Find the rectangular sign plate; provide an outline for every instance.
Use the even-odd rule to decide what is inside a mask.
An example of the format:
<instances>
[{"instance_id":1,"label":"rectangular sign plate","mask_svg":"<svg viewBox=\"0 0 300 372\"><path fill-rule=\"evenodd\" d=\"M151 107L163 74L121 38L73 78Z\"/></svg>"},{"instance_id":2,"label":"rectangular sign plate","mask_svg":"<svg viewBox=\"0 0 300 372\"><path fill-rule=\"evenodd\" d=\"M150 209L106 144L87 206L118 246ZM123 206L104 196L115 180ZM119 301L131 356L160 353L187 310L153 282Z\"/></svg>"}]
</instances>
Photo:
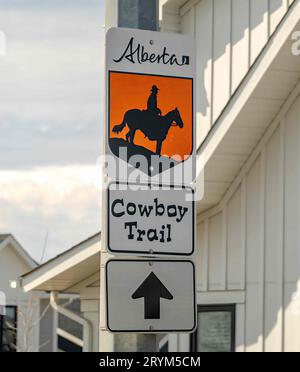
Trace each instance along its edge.
<instances>
[{"instance_id":1,"label":"rectangular sign plate","mask_svg":"<svg viewBox=\"0 0 300 372\"><path fill-rule=\"evenodd\" d=\"M191 36L129 29L112 28L108 32L106 38L106 138L107 173L110 179L126 181L129 177L122 172L114 174L121 167L128 168L128 172L138 174L140 182L154 182L159 183L159 178L162 173L168 184L191 184L195 178L196 163L195 159L196 151L195 106L194 102L195 90L195 55L194 40Z\"/></svg>"},{"instance_id":2,"label":"rectangular sign plate","mask_svg":"<svg viewBox=\"0 0 300 372\"><path fill-rule=\"evenodd\" d=\"M106 268L107 321L107 329L114 333L132 332L137 333L192 333L196 327L195 269L194 264L190 261L180 261L112 260L107 263Z\"/></svg>"},{"instance_id":3,"label":"rectangular sign plate","mask_svg":"<svg viewBox=\"0 0 300 372\"><path fill-rule=\"evenodd\" d=\"M114 183L109 184L107 200L107 247L110 252L114 254L167 255L188 256L194 254L195 244L195 213L194 192L192 188L184 187L165 187L150 185L136 185L128 183Z\"/></svg>"}]
</instances>

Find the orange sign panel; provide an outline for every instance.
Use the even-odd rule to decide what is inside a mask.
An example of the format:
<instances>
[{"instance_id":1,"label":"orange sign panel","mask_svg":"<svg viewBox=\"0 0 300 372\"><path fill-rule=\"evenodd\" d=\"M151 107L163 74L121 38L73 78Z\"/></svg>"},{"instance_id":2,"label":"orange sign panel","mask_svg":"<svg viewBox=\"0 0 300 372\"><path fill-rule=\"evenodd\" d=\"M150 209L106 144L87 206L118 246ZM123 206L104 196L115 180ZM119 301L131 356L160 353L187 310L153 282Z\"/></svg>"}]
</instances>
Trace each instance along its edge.
<instances>
[{"instance_id":1,"label":"orange sign panel","mask_svg":"<svg viewBox=\"0 0 300 372\"><path fill-rule=\"evenodd\" d=\"M109 78L109 143L112 151L116 154L121 147L126 147L132 154L141 155L160 155L179 162L186 160L193 153L193 79L189 78L118 72L109 71Z\"/></svg>"}]
</instances>

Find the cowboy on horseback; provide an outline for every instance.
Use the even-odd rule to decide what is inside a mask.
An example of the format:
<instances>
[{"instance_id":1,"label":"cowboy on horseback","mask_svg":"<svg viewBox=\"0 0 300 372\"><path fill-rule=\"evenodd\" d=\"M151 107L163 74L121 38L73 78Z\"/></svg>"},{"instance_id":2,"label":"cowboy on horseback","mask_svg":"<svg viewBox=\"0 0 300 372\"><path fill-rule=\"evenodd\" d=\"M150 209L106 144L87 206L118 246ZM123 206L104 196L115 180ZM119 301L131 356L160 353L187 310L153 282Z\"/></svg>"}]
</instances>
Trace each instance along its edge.
<instances>
[{"instance_id":1,"label":"cowboy on horseback","mask_svg":"<svg viewBox=\"0 0 300 372\"><path fill-rule=\"evenodd\" d=\"M155 115L156 116L161 116L162 112L161 111L158 107L158 103L157 96L159 91L158 87L154 85L152 88L151 93L151 94L148 99L147 106L147 111L151 114Z\"/></svg>"},{"instance_id":2,"label":"cowboy on horseback","mask_svg":"<svg viewBox=\"0 0 300 372\"><path fill-rule=\"evenodd\" d=\"M147 110L132 109L127 111L124 116L122 123L113 127L113 132L118 134L122 132L127 125L129 130L126 136L126 141L131 144L134 144L135 135L137 130L139 130L151 141L157 141L156 155L161 155L162 145L166 139L171 128L171 127L176 126L183 129L184 124L179 111L177 108L169 112L163 116L161 111L157 106L157 95L159 90L157 86L153 86L151 92L147 105Z\"/></svg>"}]
</instances>

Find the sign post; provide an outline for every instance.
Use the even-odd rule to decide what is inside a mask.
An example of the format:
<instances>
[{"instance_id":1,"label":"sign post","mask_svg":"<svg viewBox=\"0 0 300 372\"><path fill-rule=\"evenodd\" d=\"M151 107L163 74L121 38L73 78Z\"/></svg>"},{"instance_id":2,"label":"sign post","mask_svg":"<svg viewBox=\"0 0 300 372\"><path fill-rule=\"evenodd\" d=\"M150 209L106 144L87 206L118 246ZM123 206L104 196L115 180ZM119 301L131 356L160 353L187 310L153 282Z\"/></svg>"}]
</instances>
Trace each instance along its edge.
<instances>
[{"instance_id":1,"label":"sign post","mask_svg":"<svg viewBox=\"0 0 300 372\"><path fill-rule=\"evenodd\" d=\"M113 28L108 31L106 39L106 109L105 148L106 152L105 175L108 182L105 194L104 243L107 252L116 257L106 262L105 270L106 296L106 327L112 333L136 333L145 334L168 333L190 333L196 329L195 268L191 258L195 249L195 211L193 183L196 175L195 116L195 51L193 39L187 35L163 34L158 32ZM126 255L133 259L122 259Z\"/></svg>"}]
</instances>

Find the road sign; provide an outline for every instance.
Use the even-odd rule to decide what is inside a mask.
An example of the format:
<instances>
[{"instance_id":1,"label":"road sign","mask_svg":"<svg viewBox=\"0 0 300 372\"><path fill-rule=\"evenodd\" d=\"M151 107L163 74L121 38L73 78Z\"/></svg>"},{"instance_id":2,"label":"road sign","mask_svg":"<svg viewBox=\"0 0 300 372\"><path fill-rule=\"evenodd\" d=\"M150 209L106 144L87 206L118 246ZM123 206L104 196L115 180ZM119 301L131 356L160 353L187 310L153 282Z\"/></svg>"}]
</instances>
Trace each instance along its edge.
<instances>
[{"instance_id":1,"label":"road sign","mask_svg":"<svg viewBox=\"0 0 300 372\"><path fill-rule=\"evenodd\" d=\"M190 333L194 331L196 327L195 273L194 263L187 261L163 261L129 260L112 260L107 263L106 270L107 320L107 326L110 331L116 333L129 332L140 333Z\"/></svg>"},{"instance_id":2,"label":"road sign","mask_svg":"<svg viewBox=\"0 0 300 372\"><path fill-rule=\"evenodd\" d=\"M142 180L148 181L148 177L157 182L160 173L174 177L172 171L174 167L182 167L181 172L176 172L177 183L190 184L195 178L195 111L194 98L195 58L194 40L190 36L138 30L114 28L108 31L106 43L107 89L107 105L106 154L118 159L122 159L120 163L131 164L131 170L139 172L141 177L148 176ZM114 175L115 167L111 166L108 172L110 178L127 181L120 175Z\"/></svg>"},{"instance_id":3,"label":"road sign","mask_svg":"<svg viewBox=\"0 0 300 372\"><path fill-rule=\"evenodd\" d=\"M128 183L116 183L114 182L109 185L107 203L107 248L111 253L153 255L167 255L188 256L194 254L195 242L195 210L193 198L194 194L192 188L178 187L165 187L150 185L136 185Z\"/></svg>"}]
</instances>

